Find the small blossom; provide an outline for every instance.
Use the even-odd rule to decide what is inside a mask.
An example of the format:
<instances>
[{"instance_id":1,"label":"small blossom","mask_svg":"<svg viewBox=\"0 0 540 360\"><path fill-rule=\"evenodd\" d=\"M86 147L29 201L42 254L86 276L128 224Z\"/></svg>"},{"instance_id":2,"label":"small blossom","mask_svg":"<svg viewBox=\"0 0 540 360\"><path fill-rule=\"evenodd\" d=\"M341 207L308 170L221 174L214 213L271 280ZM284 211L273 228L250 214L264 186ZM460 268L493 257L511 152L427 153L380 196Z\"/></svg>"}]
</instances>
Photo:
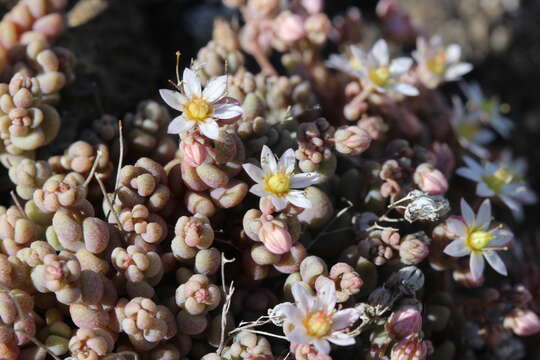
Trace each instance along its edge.
<instances>
[{"instance_id":1,"label":"small blossom","mask_svg":"<svg viewBox=\"0 0 540 360\"><path fill-rule=\"evenodd\" d=\"M471 71L473 67L470 63L461 62L461 47L455 43L444 47L441 36L434 36L429 39L421 37L417 39L417 50L412 54L418 63L418 71L420 78L425 85L430 88L434 88L444 81L452 81L460 79L464 75Z\"/></svg>"},{"instance_id":2,"label":"small blossom","mask_svg":"<svg viewBox=\"0 0 540 360\"><path fill-rule=\"evenodd\" d=\"M262 197L270 196L276 211L282 211L289 203L302 208L310 208L311 204L303 192L295 189L302 189L317 182L319 175L313 172L294 174L296 160L294 152L292 149L287 150L278 161L270 149L265 145L262 150L261 157L261 168L251 164L244 164L243 167L250 177L257 183L251 187L250 191L256 195Z\"/></svg>"},{"instance_id":3,"label":"small blossom","mask_svg":"<svg viewBox=\"0 0 540 360\"><path fill-rule=\"evenodd\" d=\"M350 326L359 318L359 314L357 310L351 308L338 311L335 310L336 298L336 290L333 281L325 281L316 296L312 296L300 283L295 283L292 287L292 292L296 303L284 303L280 304L274 309L273 313L284 320L283 326L285 334L291 343L309 345L313 345L318 352L322 354L327 354L331 351L329 342L343 346L351 345L355 343L354 338L345 332L345 329Z\"/></svg>"},{"instance_id":4,"label":"small blossom","mask_svg":"<svg viewBox=\"0 0 540 360\"><path fill-rule=\"evenodd\" d=\"M476 195L483 197L497 197L505 203L513 212L517 219L523 218L523 205L534 204L537 200L536 195L522 179L521 175L515 171L523 172L522 164L514 167L508 165L509 161L496 164L489 162L484 162L482 165L466 155L463 159L468 167L462 167L457 170L457 174L477 183L476 190Z\"/></svg>"},{"instance_id":5,"label":"small blossom","mask_svg":"<svg viewBox=\"0 0 540 360\"><path fill-rule=\"evenodd\" d=\"M503 324L505 328L512 330L516 335L521 336L527 336L535 334L540 332L540 319L537 314L530 310L516 309L511 312L505 316Z\"/></svg>"},{"instance_id":6,"label":"small blossom","mask_svg":"<svg viewBox=\"0 0 540 360\"><path fill-rule=\"evenodd\" d=\"M383 93L389 90L408 96L414 96L418 95L418 89L406 82L400 81L400 77L410 69L413 63L412 59L408 57L399 57L390 61L388 46L385 40L379 39L374 45L370 52L366 54L362 50L355 46L351 46L352 59L349 61L340 56L336 55L331 56L328 62L328 66L348 73L363 80L366 84Z\"/></svg>"},{"instance_id":7,"label":"small blossom","mask_svg":"<svg viewBox=\"0 0 540 360\"><path fill-rule=\"evenodd\" d=\"M393 346L391 352L390 360L422 360L426 358L428 354L429 350L428 343L420 338L418 335L414 334L415 335L410 335Z\"/></svg>"},{"instance_id":8,"label":"small blossom","mask_svg":"<svg viewBox=\"0 0 540 360\"><path fill-rule=\"evenodd\" d=\"M476 280L481 278L484 268L484 257L494 270L503 275L507 276L507 270L505 265L499 256L495 251L504 249L514 237L512 233L499 227L490 228L491 218L491 204L488 199L484 200L477 214L475 214L467 202L462 198L461 205L462 220L455 218L448 218L447 223L448 228L456 235L457 239L450 243L444 250L445 253L454 257L459 257L470 255L470 268L472 277Z\"/></svg>"},{"instance_id":9,"label":"small blossom","mask_svg":"<svg viewBox=\"0 0 540 360\"><path fill-rule=\"evenodd\" d=\"M478 113L483 122L490 125L502 136L506 138L510 136L510 133L514 125L510 119L502 115L502 106L496 97L486 98L483 93L478 83L474 82L475 83L465 83L461 84L461 88L467 98L467 106L470 111Z\"/></svg>"},{"instance_id":10,"label":"small blossom","mask_svg":"<svg viewBox=\"0 0 540 360\"><path fill-rule=\"evenodd\" d=\"M199 79L193 70L186 68L183 73L183 93L176 91L165 89L160 89L160 94L162 98L168 105L177 110L183 113L171 121L168 128L168 133L175 134L180 134L194 127L198 127L204 135L211 139L217 139L219 135L219 127L216 120L228 120L236 118L242 115L243 111L240 106L219 101L225 97L227 77L224 75L211 80L203 90Z\"/></svg>"},{"instance_id":11,"label":"small blossom","mask_svg":"<svg viewBox=\"0 0 540 360\"><path fill-rule=\"evenodd\" d=\"M455 97L452 99L453 105L453 115L451 119L451 124L459 142L462 147L470 151L479 157L486 158L489 156L489 152L484 146L494 140L495 134L491 131L483 126L479 114L476 112L467 111L462 101L459 97Z\"/></svg>"}]
</instances>

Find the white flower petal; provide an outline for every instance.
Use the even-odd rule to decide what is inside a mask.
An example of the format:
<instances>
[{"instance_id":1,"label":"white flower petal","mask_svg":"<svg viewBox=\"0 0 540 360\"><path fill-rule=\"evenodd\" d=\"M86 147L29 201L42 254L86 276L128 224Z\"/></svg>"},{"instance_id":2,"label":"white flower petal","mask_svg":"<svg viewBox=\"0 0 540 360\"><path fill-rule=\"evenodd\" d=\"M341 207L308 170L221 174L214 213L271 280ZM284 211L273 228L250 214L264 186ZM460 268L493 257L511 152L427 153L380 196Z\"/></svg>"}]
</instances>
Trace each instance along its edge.
<instances>
[{"instance_id":1,"label":"white flower petal","mask_svg":"<svg viewBox=\"0 0 540 360\"><path fill-rule=\"evenodd\" d=\"M477 280L481 278L483 273L485 264L483 256L479 253L473 252L470 257L470 268L473 279Z\"/></svg>"},{"instance_id":2,"label":"white flower petal","mask_svg":"<svg viewBox=\"0 0 540 360\"><path fill-rule=\"evenodd\" d=\"M212 120L207 121L199 124L199 127L202 133L206 136L211 139L216 140L219 138L219 127L216 121Z\"/></svg>"},{"instance_id":3,"label":"white flower petal","mask_svg":"<svg viewBox=\"0 0 540 360\"><path fill-rule=\"evenodd\" d=\"M241 106L234 104L230 104L225 103L221 104L214 104L214 116L219 119L230 119L243 115L243 110Z\"/></svg>"},{"instance_id":4,"label":"white flower petal","mask_svg":"<svg viewBox=\"0 0 540 360\"><path fill-rule=\"evenodd\" d=\"M480 174L479 175L483 173L484 169L481 164L476 161L472 158L468 156L464 156L463 159L467 166L468 167L473 171L476 173Z\"/></svg>"},{"instance_id":5,"label":"white flower petal","mask_svg":"<svg viewBox=\"0 0 540 360\"><path fill-rule=\"evenodd\" d=\"M294 172L296 162L295 153L293 149L287 149L283 154L279 160L278 167L278 171L283 171L287 174L290 174Z\"/></svg>"},{"instance_id":6,"label":"white flower petal","mask_svg":"<svg viewBox=\"0 0 540 360\"><path fill-rule=\"evenodd\" d=\"M264 186L261 184L259 183L254 185L250 188L250 192L260 197L264 197L268 195L268 193L264 190Z\"/></svg>"},{"instance_id":7,"label":"white flower petal","mask_svg":"<svg viewBox=\"0 0 540 360\"><path fill-rule=\"evenodd\" d=\"M274 312L277 316L285 318L286 320L295 324L296 325L301 325L303 315L299 308L295 304L289 303L281 303L274 308Z\"/></svg>"},{"instance_id":8,"label":"white flower petal","mask_svg":"<svg viewBox=\"0 0 540 360\"><path fill-rule=\"evenodd\" d=\"M393 77L397 77L400 76L408 71L411 67L413 63L412 59L408 57L402 57L392 60L389 69Z\"/></svg>"},{"instance_id":9,"label":"white flower petal","mask_svg":"<svg viewBox=\"0 0 540 360\"><path fill-rule=\"evenodd\" d=\"M355 338L342 332L335 332L330 335L327 339L331 342L337 345L342 346L347 346L355 344L356 340L355 342Z\"/></svg>"},{"instance_id":10,"label":"white flower petal","mask_svg":"<svg viewBox=\"0 0 540 360\"><path fill-rule=\"evenodd\" d=\"M490 188L488 186L485 182L481 181L483 182L479 182L476 187L476 195L480 196L481 197L491 197L495 195L497 193Z\"/></svg>"},{"instance_id":11,"label":"white flower petal","mask_svg":"<svg viewBox=\"0 0 540 360\"><path fill-rule=\"evenodd\" d=\"M322 307L326 313L330 313L334 310L336 302L336 292L335 285L333 281L324 281L321 286L317 291L317 297L318 305Z\"/></svg>"},{"instance_id":12,"label":"white flower petal","mask_svg":"<svg viewBox=\"0 0 540 360\"><path fill-rule=\"evenodd\" d=\"M318 174L314 172L311 172L307 173L302 173L296 174L291 177L291 188L298 189L302 189L317 183L319 179L319 174Z\"/></svg>"},{"instance_id":13,"label":"white flower petal","mask_svg":"<svg viewBox=\"0 0 540 360\"><path fill-rule=\"evenodd\" d=\"M488 228L491 221L491 204L489 199L487 199L482 202L476 217L476 221L477 225L485 230Z\"/></svg>"},{"instance_id":14,"label":"white flower petal","mask_svg":"<svg viewBox=\"0 0 540 360\"><path fill-rule=\"evenodd\" d=\"M450 80L450 81L459 79L460 78L464 75L470 72L473 68L472 64L466 63L457 63L457 64L449 66L445 74L445 76L446 80Z\"/></svg>"},{"instance_id":15,"label":"white flower petal","mask_svg":"<svg viewBox=\"0 0 540 360\"><path fill-rule=\"evenodd\" d=\"M275 174L277 171L277 164L276 159L274 155L268 146L264 145L263 146L261 153L261 166L265 174L266 175L271 174Z\"/></svg>"},{"instance_id":16,"label":"white flower petal","mask_svg":"<svg viewBox=\"0 0 540 360\"><path fill-rule=\"evenodd\" d=\"M389 59L389 53L387 44L385 40L383 39L379 39L374 45L371 51L372 54L377 61L378 62L378 66L383 66L388 65Z\"/></svg>"},{"instance_id":17,"label":"white flower petal","mask_svg":"<svg viewBox=\"0 0 540 360\"><path fill-rule=\"evenodd\" d=\"M261 168L258 167L252 164L247 163L242 165L247 174L252 178L255 182L260 183L262 182L264 178L264 174Z\"/></svg>"},{"instance_id":18,"label":"white flower petal","mask_svg":"<svg viewBox=\"0 0 540 360\"><path fill-rule=\"evenodd\" d=\"M309 337L308 337L304 326L296 326L293 331L292 331L286 335L287 339L292 343L301 344L309 344Z\"/></svg>"},{"instance_id":19,"label":"white flower petal","mask_svg":"<svg viewBox=\"0 0 540 360\"><path fill-rule=\"evenodd\" d=\"M487 261L494 270L500 274L506 276L508 275L506 267L504 263L500 257L495 251L486 249L483 253L484 256Z\"/></svg>"},{"instance_id":20,"label":"white flower petal","mask_svg":"<svg viewBox=\"0 0 540 360\"><path fill-rule=\"evenodd\" d=\"M366 56L363 50L357 46L353 45L351 45L350 48L352 56L361 64L365 57Z\"/></svg>"},{"instance_id":21,"label":"white flower petal","mask_svg":"<svg viewBox=\"0 0 540 360\"><path fill-rule=\"evenodd\" d=\"M312 341L315 348L319 353L324 354L329 354L330 350L330 345L328 341L324 339L317 339Z\"/></svg>"},{"instance_id":22,"label":"white flower petal","mask_svg":"<svg viewBox=\"0 0 540 360\"><path fill-rule=\"evenodd\" d=\"M464 219L466 224L470 226L471 225L475 223L475 216L474 212L467 202L462 198L460 203L461 207L461 214Z\"/></svg>"},{"instance_id":23,"label":"white flower petal","mask_svg":"<svg viewBox=\"0 0 540 360\"><path fill-rule=\"evenodd\" d=\"M450 256L455 257L460 257L468 255L471 251L469 250L465 244L465 243L464 239L458 239L453 241L444 249L444 253Z\"/></svg>"},{"instance_id":24,"label":"white flower petal","mask_svg":"<svg viewBox=\"0 0 540 360\"><path fill-rule=\"evenodd\" d=\"M301 311L303 311L306 315L313 308L314 304L314 298L308 291L305 287L298 283L294 283L291 289L292 294L296 303Z\"/></svg>"},{"instance_id":25,"label":"white flower petal","mask_svg":"<svg viewBox=\"0 0 540 360\"><path fill-rule=\"evenodd\" d=\"M306 197L303 191L293 190L291 190L286 196L287 201L291 203L296 206L307 209L307 208L311 208L312 205L310 200Z\"/></svg>"},{"instance_id":26,"label":"white flower petal","mask_svg":"<svg viewBox=\"0 0 540 360\"><path fill-rule=\"evenodd\" d=\"M404 95L409 96L416 96L420 93L419 92L417 88L407 83L400 82L395 84L392 87L393 90Z\"/></svg>"},{"instance_id":27,"label":"white flower petal","mask_svg":"<svg viewBox=\"0 0 540 360\"><path fill-rule=\"evenodd\" d=\"M460 237L465 237L467 231L467 227L465 223L459 219L457 218L451 217L446 220L446 224L448 227L450 231L451 231L456 235Z\"/></svg>"},{"instance_id":28,"label":"white flower petal","mask_svg":"<svg viewBox=\"0 0 540 360\"><path fill-rule=\"evenodd\" d=\"M180 92L167 89L160 89L159 92L162 99L171 107L179 111L183 111L183 105L187 102L187 98L182 94Z\"/></svg>"},{"instance_id":29,"label":"white flower petal","mask_svg":"<svg viewBox=\"0 0 540 360\"><path fill-rule=\"evenodd\" d=\"M183 88L185 93L188 98L199 97L201 96L201 84L196 73L192 69L186 68L183 73Z\"/></svg>"},{"instance_id":30,"label":"white flower petal","mask_svg":"<svg viewBox=\"0 0 540 360\"><path fill-rule=\"evenodd\" d=\"M446 52L446 59L447 63L452 64L458 62L461 57L461 47L457 44L452 44L447 47Z\"/></svg>"},{"instance_id":31,"label":"white flower petal","mask_svg":"<svg viewBox=\"0 0 540 360\"><path fill-rule=\"evenodd\" d=\"M479 174L473 171L472 169L464 167L462 167L458 169L457 168L456 173L459 175L473 181L477 181L481 179L480 178Z\"/></svg>"},{"instance_id":32,"label":"white flower petal","mask_svg":"<svg viewBox=\"0 0 540 360\"><path fill-rule=\"evenodd\" d=\"M513 240L514 236L512 232L508 230L504 229L498 229L494 231L493 230L494 239L490 240L489 247L496 247L507 246Z\"/></svg>"},{"instance_id":33,"label":"white flower petal","mask_svg":"<svg viewBox=\"0 0 540 360\"><path fill-rule=\"evenodd\" d=\"M202 93L203 98L212 103L218 100L224 96L226 88L227 82L227 75L222 75L210 81L204 89Z\"/></svg>"},{"instance_id":34,"label":"white flower petal","mask_svg":"<svg viewBox=\"0 0 540 360\"><path fill-rule=\"evenodd\" d=\"M175 118L169 123L167 132L170 134L180 134L192 128L195 124L195 122L193 121L188 120L181 115Z\"/></svg>"},{"instance_id":35,"label":"white flower petal","mask_svg":"<svg viewBox=\"0 0 540 360\"><path fill-rule=\"evenodd\" d=\"M361 314L355 309L353 308L349 308L336 312L333 317L332 330L341 330L351 326L357 321Z\"/></svg>"},{"instance_id":36,"label":"white flower petal","mask_svg":"<svg viewBox=\"0 0 540 360\"><path fill-rule=\"evenodd\" d=\"M285 198L281 198L273 195L271 197L272 204L274 205L276 211L280 211L286 208L286 207L288 203L286 199Z\"/></svg>"}]
</instances>

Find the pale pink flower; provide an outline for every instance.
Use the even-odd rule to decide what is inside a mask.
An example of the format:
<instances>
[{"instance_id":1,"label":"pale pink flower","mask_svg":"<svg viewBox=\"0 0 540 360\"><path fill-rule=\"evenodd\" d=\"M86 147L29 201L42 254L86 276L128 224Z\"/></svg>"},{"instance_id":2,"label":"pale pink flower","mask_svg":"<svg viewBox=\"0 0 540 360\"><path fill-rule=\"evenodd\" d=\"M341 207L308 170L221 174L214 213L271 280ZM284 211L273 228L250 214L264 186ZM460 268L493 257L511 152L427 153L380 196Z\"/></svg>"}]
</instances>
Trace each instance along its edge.
<instances>
[{"instance_id":1,"label":"pale pink flower","mask_svg":"<svg viewBox=\"0 0 540 360\"><path fill-rule=\"evenodd\" d=\"M302 208L311 208L311 203L302 191L295 189L302 189L318 182L319 175L313 172L294 174L296 162L294 151L289 148L278 161L270 149L264 144L261 154L261 168L251 164L244 164L243 167L249 176L257 183L251 187L250 192L261 197L270 197L274 206L276 211L282 211L289 203Z\"/></svg>"},{"instance_id":2,"label":"pale pink flower","mask_svg":"<svg viewBox=\"0 0 540 360\"><path fill-rule=\"evenodd\" d=\"M203 90L199 79L193 70L186 68L183 73L182 85L183 93L176 91L165 89L160 89L160 94L162 98L168 105L183 113L171 121L168 128L168 133L175 134L180 134L197 126L205 136L211 139L218 139L219 135L219 126L216 120L228 120L236 118L243 114L243 110L239 105L221 102L226 93L227 76L223 75L211 80Z\"/></svg>"},{"instance_id":3,"label":"pale pink flower","mask_svg":"<svg viewBox=\"0 0 540 360\"><path fill-rule=\"evenodd\" d=\"M290 342L298 344L311 345L321 354L328 354L330 350L330 342L337 345L345 346L354 344L356 339L347 333L346 329L354 324L360 316L358 310L352 308L336 311L336 290L333 281L326 281L314 297L301 284L295 283L292 288L295 303L282 303L275 307L273 313L279 318L283 319L283 329Z\"/></svg>"},{"instance_id":4,"label":"pale pink flower","mask_svg":"<svg viewBox=\"0 0 540 360\"><path fill-rule=\"evenodd\" d=\"M505 264L496 252L498 250L504 250L513 238L513 234L509 231L498 227L490 228L491 218L491 205L489 199L485 199L476 215L466 201L462 198L461 205L462 220L455 218L448 218L446 222L448 228L458 237L444 249L445 254L455 257L459 257L470 255L470 268L473 279L477 280L481 278L483 273L485 264L484 259L490 264L493 269L502 275L507 275L507 270Z\"/></svg>"}]
</instances>

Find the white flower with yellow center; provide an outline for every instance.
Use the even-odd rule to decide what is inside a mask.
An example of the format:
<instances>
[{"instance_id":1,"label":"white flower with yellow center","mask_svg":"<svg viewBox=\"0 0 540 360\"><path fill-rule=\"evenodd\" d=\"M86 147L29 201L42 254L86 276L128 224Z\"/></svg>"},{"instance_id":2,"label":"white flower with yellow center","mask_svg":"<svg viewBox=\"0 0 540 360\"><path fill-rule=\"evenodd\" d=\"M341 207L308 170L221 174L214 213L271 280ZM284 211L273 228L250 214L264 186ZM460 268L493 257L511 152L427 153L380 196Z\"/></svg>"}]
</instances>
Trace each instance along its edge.
<instances>
[{"instance_id":1,"label":"white flower with yellow center","mask_svg":"<svg viewBox=\"0 0 540 360\"><path fill-rule=\"evenodd\" d=\"M361 79L365 83L373 88L377 91L383 93L389 91L393 91L408 96L416 96L420 92L413 86L400 80L401 76L407 72L411 67L413 63L412 59L408 57L399 57L390 61L388 46L385 40L379 39L374 45L370 52L366 54L359 48L355 46L351 46L351 59L348 61L338 55L332 55L327 63L329 67L346 72Z\"/></svg>"},{"instance_id":2,"label":"white flower with yellow center","mask_svg":"<svg viewBox=\"0 0 540 360\"><path fill-rule=\"evenodd\" d=\"M243 167L247 174L257 183L251 187L250 192L260 197L270 197L276 211L283 210L289 203L302 208L311 208L311 202L306 197L303 191L298 190L317 183L319 175L314 172L294 174L296 161L293 149L287 149L278 162L270 149L264 144L261 154L261 168L251 164L244 164Z\"/></svg>"},{"instance_id":3,"label":"white flower with yellow center","mask_svg":"<svg viewBox=\"0 0 540 360\"><path fill-rule=\"evenodd\" d=\"M229 120L241 116L243 112L242 108L236 104L232 104L221 101L225 97L226 89L227 77L224 75L211 80L203 90L199 79L193 70L186 68L183 73L182 85L183 93L176 91L165 89L160 89L160 94L163 100L171 107L183 113L171 121L168 128L168 133L173 134L180 134L197 126L205 136L211 139L217 139L219 135L219 126L216 120Z\"/></svg>"},{"instance_id":4,"label":"white flower with yellow center","mask_svg":"<svg viewBox=\"0 0 540 360\"><path fill-rule=\"evenodd\" d=\"M273 315L283 320L283 329L287 338L291 343L313 345L319 353L326 354L330 352L330 342L338 345L345 346L354 344L356 339L346 333L346 329L354 324L358 319L360 314L357 309L352 308L336 311L336 291L334 281L325 281L316 296L312 296L300 283L293 284L292 291L295 303L283 303L276 306L272 311Z\"/></svg>"},{"instance_id":5,"label":"white flower with yellow center","mask_svg":"<svg viewBox=\"0 0 540 360\"><path fill-rule=\"evenodd\" d=\"M459 97L455 96L452 98L453 104L453 114L451 118L451 124L458 140L461 146L470 151L479 157L486 158L489 156L489 152L484 146L494 140L495 134L484 126L478 113L476 112L467 111L462 101Z\"/></svg>"},{"instance_id":6,"label":"white flower with yellow center","mask_svg":"<svg viewBox=\"0 0 540 360\"><path fill-rule=\"evenodd\" d=\"M473 68L471 63L461 62L461 47L455 43L445 47L440 36L434 36L427 40L423 37L417 38L417 50L413 52L413 56L418 64L419 76L422 81L427 87L434 88L444 81L452 81L460 79L464 75L470 72Z\"/></svg>"},{"instance_id":7,"label":"white flower with yellow center","mask_svg":"<svg viewBox=\"0 0 540 360\"><path fill-rule=\"evenodd\" d=\"M507 105L503 105L494 97L486 98L483 93L478 83L474 82L475 83L466 83L460 84L463 92L467 98L467 106L470 112L477 112L481 120L485 123L491 126L502 136L506 138L510 136L511 131L514 126L513 122L508 118L502 115L502 111L507 111Z\"/></svg>"},{"instance_id":8,"label":"white flower with yellow center","mask_svg":"<svg viewBox=\"0 0 540 360\"><path fill-rule=\"evenodd\" d=\"M536 195L523 180L522 174L515 173L516 169L503 163L495 164L487 161L481 164L466 155L463 159L467 166L457 169L457 174L473 181L477 182L476 191L477 195L483 197L497 197L502 201L510 208L517 219L520 220L523 218L523 205L527 205L536 203L537 199Z\"/></svg>"},{"instance_id":9,"label":"white flower with yellow center","mask_svg":"<svg viewBox=\"0 0 540 360\"><path fill-rule=\"evenodd\" d=\"M493 269L502 275L507 275L507 270L504 263L496 252L498 250L505 250L508 244L512 241L513 235L510 231L498 227L490 228L491 218L491 205L489 199L485 199L476 215L466 201L462 198L461 203L461 210L462 220L457 218L449 218L446 222L448 228L458 237L444 249L445 254L455 257L459 257L470 255L470 266L471 274L474 279L480 279L483 273L485 264L484 259L488 262Z\"/></svg>"}]
</instances>

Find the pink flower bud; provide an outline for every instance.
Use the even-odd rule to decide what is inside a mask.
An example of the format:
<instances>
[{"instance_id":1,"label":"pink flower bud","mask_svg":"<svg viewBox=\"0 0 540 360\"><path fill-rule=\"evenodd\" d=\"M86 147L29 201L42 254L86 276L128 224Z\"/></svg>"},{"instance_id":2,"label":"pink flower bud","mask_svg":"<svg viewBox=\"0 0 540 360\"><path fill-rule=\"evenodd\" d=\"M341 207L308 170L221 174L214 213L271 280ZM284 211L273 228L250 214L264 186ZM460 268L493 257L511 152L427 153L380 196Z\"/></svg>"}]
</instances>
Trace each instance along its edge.
<instances>
[{"instance_id":1,"label":"pink flower bud","mask_svg":"<svg viewBox=\"0 0 540 360\"><path fill-rule=\"evenodd\" d=\"M428 344L420 338L415 334L408 336L393 346L391 352L390 360L422 360L426 358L428 353Z\"/></svg>"},{"instance_id":2,"label":"pink flower bud","mask_svg":"<svg viewBox=\"0 0 540 360\"><path fill-rule=\"evenodd\" d=\"M503 323L504 327L513 331L516 335L521 336L527 336L535 334L540 332L540 319L537 314L530 310L517 309L506 315Z\"/></svg>"},{"instance_id":3,"label":"pink flower bud","mask_svg":"<svg viewBox=\"0 0 540 360\"><path fill-rule=\"evenodd\" d=\"M301 39L304 35L304 26L303 21L301 17L292 13L288 11L284 11L276 19L274 25L275 32L278 37L283 41L288 43L292 43Z\"/></svg>"},{"instance_id":4,"label":"pink flower bud","mask_svg":"<svg viewBox=\"0 0 540 360\"><path fill-rule=\"evenodd\" d=\"M357 155L365 151L369 147L371 142L371 138L368 132L362 129L357 126L349 126L338 129L335 134L335 146L337 151L344 154L351 155Z\"/></svg>"},{"instance_id":5,"label":"pink flower bud","mask_svg":"<svg viewBox=\"0 0 540 360\"><path fill-rule=\"evenodd\" d=\"M284 226L278 225L276 221L264 221L259 231L259 237L262 242L269 251L275 254L284 254L290 251L292 244L292 239L290 234Z\"/></svg>"},{"instance_id":6,"label":"pink flower bud","mask_svg":"<svg viewBox=\"0 0 540 360\"><path fill-rule=\"evenodd\" d=\"M187 137L181 140L180 147L182 155L182 160L188 163L191 167L196 167L204 163L207 156L207 150L204 144L201 143L190 137Z\"/></svg>"},{"instance_id":7,"label":"pink flower bud","mask_svg":"<svg viewBox=\"0 0 540 360\"><path fill-rule=\"evenodd\" d=\"M422 316L420 312L416 307L408 305L410 306L403 306L398 309L391 314L387 322L386 326L387 330L394 338L398 339L402 339L412 334L416 334L421 330L422 324Z\"/></svg>"},{"instance_id":8,"label":"pink flower bud","mask_svg":"<svg viewBox=\"0 0 540 360\"><path fill-rule=\"evenodd\" d=\"M434 168L431 164L427 163L423 163L417 167L414 176L414 181L418 186L421 190L431 195L440 195L445 193L448 189L448 183L446 177L439 170Z\"/></svg>"},{"instance_id":9,"label":"pink flower bud","mask_svg":"<svg viewBox=\"0 0 540 360\"><path fill-rule=\"evenodd\" d=\"M324 6L324 0L301 0L301 4L302 6L308 13L313 14L321 12Z\"/></svg>"}]
</instances>

